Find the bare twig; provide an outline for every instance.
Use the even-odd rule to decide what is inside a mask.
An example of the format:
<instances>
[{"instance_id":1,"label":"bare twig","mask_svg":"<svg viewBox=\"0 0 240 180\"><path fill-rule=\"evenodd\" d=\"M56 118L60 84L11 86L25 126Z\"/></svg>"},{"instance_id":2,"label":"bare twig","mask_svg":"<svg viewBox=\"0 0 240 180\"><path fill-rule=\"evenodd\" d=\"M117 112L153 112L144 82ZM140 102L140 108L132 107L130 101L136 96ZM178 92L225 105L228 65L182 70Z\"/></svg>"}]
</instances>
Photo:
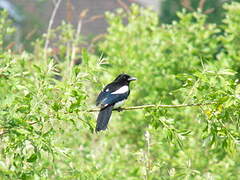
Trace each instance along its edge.
<instances>
[{"instance_id":1,"label":"bare twig","mask_svg":"<svg viewBox=\"0 0 240 180\"><path fill-rule=\"evenodd\" d=\"M46 59L47 55L47 49L49 45L50 37L50 32L52 28L52 27L56 14L57 11L61 2L61 0L58 0L55 4L51 17L49 23L47 31L46 40L44 48L44 56Z\"/></svg>"},{"instance_id":2,"label":"bare twig","mask_svg":"<svg viewBox=\"0 0 240 180\"><path fill-rule=\"evenodd\" d=\"M203 10L204 6L205 6L206 0L200 0L198 6L199 9Z\"/></svg>"},{"instance_id":3,"label":"bare twig","mask_svg":"<svg viewBox=\"0 0 240 180\"><path fill-rule=\"evenodd\" d=\"M1 136L2 136L7 133L9 132L5 130L1 130L0 135Z\"/></svg>"},{"instance_id":4,"label":"bare twig","mask_svg":"<svg viewBox=\"0 0 240 180\"><path fill-rule=\"evenodd\" d=\"M186 104L170 105L153 105L155 104L149 105L145 105L135 106L122 108L118 109L114 109L115 111L119 111L134 110L144 109L148 109L153 108L151 109L166 108L174 108L191 107L204 106L216 104L216 102L211 102L207 103L203 103L191 104ZM101 109L92 109L87 112L97 112Z\"/></svg>"},{"instance_id":5,"label":"bare twig","mask_svg":"<svg viewBox=\"0 0 240 180\"><path fill-rule=\"evenodd\" d=\"M107 34L100 34L98 35L94 38L92 39L90 44L89 45L87 49L89 50L87 51L91 51L91 50L94 46L97 41L104 38L106 35Z\"/></svg>"},{"instance_id":6,"label":"bare twig","mask_svg":"<svg viewBox=\"0 0 240 180\"><path fill-rule=\"evenodd\" d=\"M128 13L130 13L130 10L127 4L121 0L117 0L118 4L124 9L126 9L124 10Z\"/></svg>"},{"instance_id":7,"label":"bare twig","mask_svg":"<svg viewBox=\"0 0 240 180\"><path fill-rule=\"evenodd\" d=\"M67 21L68 23L72 23L73 17L73 6L71 0L67 0L66 4L67 2L66 7L67 5Z\"/></svg>"},{"instance_id":8,"label":"bare twig","mask_svg":"<svg viewBox=\"0 0 240 180\"><path fill-rule=\"evenodd\" d=\"M74 65L76 54L77 45L81 31L82 27L82 23L83 19L87 14L88 13L88 9L83 10L80 14L79 17L79 19L77 29L75 38L76 40L77 41L73 42L72 47L73 45L72 49L71 58L70 66L70 69L72 69Z\"/></svg>"},{"instance_id":9,"label":"bare twig","mask_svg":"<svg viewBox=\"0 0 240 180\"><path fill-rule=\"evenodd\" d=\"M37 29L35 28L29 32L26 36L25 38L26 40L30 40L32 37L37 31Z\"/></svg>"},{"instance_id":10,"label":"bare twig","mask_svg":"<svg viewBox=\"0 0 240 180\"><path fill-rule=\"evenodd\" d=\"M16 45L16 42L10 42L12 43L8 44L6 48L5 47L6 50L11 49Z\"/></svg>"},{"instance_id":11,"label":"bare twig","mask_svg":"<svg viewBox=\"0 0 240 180\"><path fill-rule=\"evenodd\" d=\"M202 13L206 14L210 14L214 12L216 10L214 8L210 8L208 9Z\"/></svg>"},{"instance_id":12,"label":"bare twig","mask_svg":"<svg viewBox=\"0 0 240 180\"><path fill-rule=\"evenodd\" d=\"M97 35L94 39L93 37L92 43L94 43L99 40L105 37L107 35L105 34L101 34Z\"/></svg>"},{"instance_id":13,"label":"bare twig","mask_svg":"<svg viewBox=\"0 0 240 180\"><path fill-rule=\"evenodd\" d=\"M183 7L187 9L187 10L194 11L194 10L191 5L191 1L189 0L181 0L181 3Z\"/></svg>"},{"instance_id":14,"label":"bare twig","mask_svg":"<svg viewBox=\"0 0 240 180\"><path fill-rule=\"evenodd\" d=\"M93 16L90 18L84 21L83 24L85 24L96 21L97 20L105 18L104 17L104 15L96 15L94 16Z\"/></svg>"}]
</instances>

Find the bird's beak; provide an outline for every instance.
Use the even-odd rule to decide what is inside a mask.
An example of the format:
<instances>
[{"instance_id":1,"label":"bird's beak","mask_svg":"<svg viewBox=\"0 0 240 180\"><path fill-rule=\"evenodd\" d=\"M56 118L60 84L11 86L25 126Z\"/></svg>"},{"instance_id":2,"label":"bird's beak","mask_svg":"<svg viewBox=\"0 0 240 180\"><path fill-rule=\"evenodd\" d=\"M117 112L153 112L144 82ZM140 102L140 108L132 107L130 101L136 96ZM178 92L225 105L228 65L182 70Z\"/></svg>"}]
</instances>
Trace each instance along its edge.
<instances>
[{"instance_id":1,"label":"bird's beak","mask_svg":"<svg viewBox=\"0 0 240 180\"><path fill-rule=\"evenodd\" d=\"M134 77L130 77L129 79L128 77L128 81L134 81L138 79Z\"/></svg>"}]
</instances>

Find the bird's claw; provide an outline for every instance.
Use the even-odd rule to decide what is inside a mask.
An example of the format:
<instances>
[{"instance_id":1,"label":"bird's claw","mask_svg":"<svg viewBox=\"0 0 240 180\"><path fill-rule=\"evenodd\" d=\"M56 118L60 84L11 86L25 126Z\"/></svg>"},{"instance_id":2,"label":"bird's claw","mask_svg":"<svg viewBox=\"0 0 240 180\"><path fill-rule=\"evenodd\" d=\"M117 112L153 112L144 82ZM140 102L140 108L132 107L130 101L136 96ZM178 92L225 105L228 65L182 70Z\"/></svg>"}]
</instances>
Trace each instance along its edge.
<instances>
[{"instance_id":1,"label":"bird's claw","mask_svg":"<svg viewBox=\"0 0 240 180\"><path fill-rule=\"evenodd\" d=\"M116 109L118 112L124 111L122 110L124 109L120 107Z\"/></svg>"}]
</instances>

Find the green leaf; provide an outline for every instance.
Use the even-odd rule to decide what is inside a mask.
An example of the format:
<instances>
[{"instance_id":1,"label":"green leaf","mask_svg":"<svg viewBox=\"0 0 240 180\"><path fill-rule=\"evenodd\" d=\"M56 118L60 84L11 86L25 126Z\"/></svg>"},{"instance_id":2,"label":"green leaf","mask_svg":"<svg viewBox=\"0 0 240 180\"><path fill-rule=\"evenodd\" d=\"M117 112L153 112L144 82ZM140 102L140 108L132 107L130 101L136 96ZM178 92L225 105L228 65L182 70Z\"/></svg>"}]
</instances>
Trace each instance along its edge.
<instances>
[{"instance_id":1,"label":"green leaf","mask_svg":"<svg viewBox=\"0 0 240 180\"><path fill-rule=\"evenodd\" d=\"M33 163L34 161L35 163L38 158L37 154L35 153L31 155L27 160L27 162Z\"/></svg>"},{"instance_id":2,"label":"green leaf","mask_svg":"<svg viewBox=\"0 0 240 180\"><path fill-rule=\"evenodd\" d=\"M84 63L87 64L88 64L89 60L89 56L87 51L84 47L82 50L82 58Z\"/></svg>"}]
</instances>

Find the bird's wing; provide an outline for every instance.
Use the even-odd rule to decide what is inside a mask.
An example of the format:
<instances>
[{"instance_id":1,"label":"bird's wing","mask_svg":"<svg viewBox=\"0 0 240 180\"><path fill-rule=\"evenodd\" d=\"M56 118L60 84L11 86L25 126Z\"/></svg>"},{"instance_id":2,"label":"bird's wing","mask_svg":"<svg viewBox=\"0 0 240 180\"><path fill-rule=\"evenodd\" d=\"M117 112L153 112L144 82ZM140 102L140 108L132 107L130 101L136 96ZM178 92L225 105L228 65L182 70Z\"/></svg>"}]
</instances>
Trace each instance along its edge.
<instances>
[{"instance_id":1,"label":"bird's wing","mask_svg":"<svg viewBox=\"0 0 240 180\"><path fill-rule=\"evenodd\" d=\"M102 101L112 93L112 91L116 90L112 88L109 87L114 87L114 84L113 86L114 83L111 83L107 85L103 90L104 91L101 91L97 98L96 103L97 107L100 103L101 104Z\"/></svg>"},{"instance_id":2,"label":"bird's wing","mask_svg":"<svg viewBox=\"0 0 240 180\"><path fill-rule=\"evenodd\" d=\"M96 102L97 107L100 103L101 105L101 103L104 99L105 98L108 96L108 93L104 91L100 91L102 92L98 95Z\"/></svg>"},{"instance_id":3,"label":"bird's wing","mask_svg":"<svg viewBox=\"0 0 240 180\"><path fill-rule=\"evenodd\" d=\"M105 106L108 105L112 105L127 98L128 96L128 94L126 93L124 94L112 94L108 96L106 96L108 97L104 99L101 104Z\"/></svg>"},{"instance_id":4,"label":"bird's wing","mask_svg":"<svg viewBox=\"0 0 240 180\"><path fill-rule=\"evenodd\" d=\"M121 94L113 94L109 92L106 92L102 91L99 95L96 102L97 105L100 105L104 107L108 105L110 105L115 104L115 103L123 100L127 98L129 94L129 92L128 92Z\"/></svg>"},{"instance_id":5,"label":"bird's wing","mask_svg":"<svg viewBox=\"0 0 240 180\"><path fill-rule=\"evenodd\" d=\"M97 98L96 103L97 106L100 105L104 107L106 107L106 105L110 105L114 104L119 101L121 101L127 98L129 94L129 87L127 85L121 86L119 86L119 84L115 82L111 82L113 83L108 84L101 92Z\"/></svg>"}]
</instances>

